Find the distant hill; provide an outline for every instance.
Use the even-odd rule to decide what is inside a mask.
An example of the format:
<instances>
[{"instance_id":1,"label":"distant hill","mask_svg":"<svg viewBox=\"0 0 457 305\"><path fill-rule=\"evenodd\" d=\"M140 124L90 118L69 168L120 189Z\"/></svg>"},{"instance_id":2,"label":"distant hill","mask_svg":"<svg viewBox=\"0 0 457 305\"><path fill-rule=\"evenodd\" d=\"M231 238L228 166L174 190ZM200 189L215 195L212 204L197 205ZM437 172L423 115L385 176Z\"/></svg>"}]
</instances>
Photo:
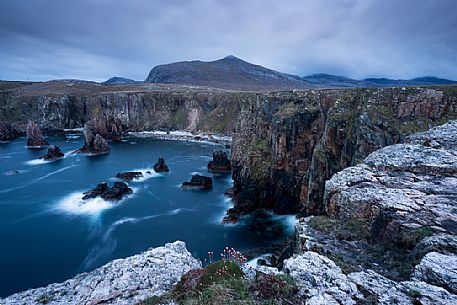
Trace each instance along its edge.
<instances>
[{"instance_id":1,"label":"distant hill","mask_svg":"<svg viewBox=\"0 0 457 305\"><path fill-rule=\"evenodd\" d=\"M138 81L122 77L113 77L109 79L106 81L102 83L105 84L114 84L118 85L123 84L131 84L140 83L142 82Z\"/></svg>"},{"instance_id":2,"label":"distant hill","mask_svg":"<svg viewBox=\"0 0 457 305\"><path fill-rule=\"evenodd\" d=\"M150 72L145 81L151 83L165 83L182 84L214 87L228 89L240 89L244 90L255 89L280 89L309 88L314 86L306 81L297 76L287 74L268 69L259 65L255 65L231 55L219 60L209 62L197 61L186 61L156 66Z\"/></svg>"},{"instance_id":3,"label":"distant hill","mask_svg":"<svg viewBox=\"0 0 457 305\"><path fill-rule=\"evenodd\" d=\"M301 77L280 72L247 62L232 55L222 59L208 62L200 61L185 61L156 66L150 72L145 81L147 83L165 83L212 87L225 89L246 90L300 89L311 88L344 88L377 87L416 86L432 85L457 84L455 81L428 76L416 78L409 80L396 80L384 78L370 78L362 80L357 80L341 76L320 73Z\"/></svg>"}]
</instances>

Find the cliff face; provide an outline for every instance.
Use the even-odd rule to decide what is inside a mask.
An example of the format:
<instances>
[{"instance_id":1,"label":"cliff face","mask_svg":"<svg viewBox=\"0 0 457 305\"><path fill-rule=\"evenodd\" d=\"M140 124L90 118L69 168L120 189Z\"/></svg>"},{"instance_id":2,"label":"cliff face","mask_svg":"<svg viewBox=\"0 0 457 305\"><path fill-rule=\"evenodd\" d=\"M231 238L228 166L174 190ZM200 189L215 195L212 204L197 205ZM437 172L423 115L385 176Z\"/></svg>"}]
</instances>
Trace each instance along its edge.
<instances>
[{"instance_id":1,"label":"cliff face","mask_svg":"<svg viewBox=\"0 0 457 305\"><path fill-rule=\"evenodd\" d=\"M76 83L69 81L55 83L38 84L0 92L0 121L11 123L18 129L24 129L28 120L40 125L44 132L53 132L65 129L82 128L86 122L96 119L110 127L116 125L114 129L124 131L173 130L203 131L229 134L232 130L243 94L212 90L193 90L189 88L177 87L165 88L142 85L127 85L123 86Z\"/></svg>"},{"instance_id":2,"label":"cliff face","mask_svg":"<svg viewBox=\"0 0 457 305\"><path fill-rule=\"evenodd\" d=\"M415 88L333 90L308 91L291 93L272 93L241 103L241 110L233 138L232 160L236 203L230 214L237 215L259 208L267 208L279 213L304 211L309 214L321 214L325 209L323 202L325 181L338 171L361 162L370 153L385 146L402 142L406 135L412 132L428 129L432 125L439 124L457 116L457 87L444 87L435 89Z\"/></svg>"}]
</instances>

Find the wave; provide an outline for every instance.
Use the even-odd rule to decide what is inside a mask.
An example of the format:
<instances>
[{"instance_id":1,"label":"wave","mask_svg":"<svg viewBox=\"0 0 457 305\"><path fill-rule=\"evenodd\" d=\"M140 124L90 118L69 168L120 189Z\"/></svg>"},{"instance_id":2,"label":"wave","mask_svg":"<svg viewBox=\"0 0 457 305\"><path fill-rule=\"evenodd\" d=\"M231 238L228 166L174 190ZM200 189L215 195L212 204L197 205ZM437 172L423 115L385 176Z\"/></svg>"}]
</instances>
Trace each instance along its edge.
<instances>
[{"instance_id":1,"label":"wave","mask_svg":"<svg viewBox=\"0 0 457 305\"><path fill-rule=\"evenodd\" d=\"M35 183L54 175L66 170L80 165L69 165L71 166L64 167L60 169L53 172L47 174L41 177L34 179L31 181L27 183L11 188L3 190L0 191L0 193L5 193L10 192L14 190L21 189L29 186Z\"/></svg>"}]
</instances>

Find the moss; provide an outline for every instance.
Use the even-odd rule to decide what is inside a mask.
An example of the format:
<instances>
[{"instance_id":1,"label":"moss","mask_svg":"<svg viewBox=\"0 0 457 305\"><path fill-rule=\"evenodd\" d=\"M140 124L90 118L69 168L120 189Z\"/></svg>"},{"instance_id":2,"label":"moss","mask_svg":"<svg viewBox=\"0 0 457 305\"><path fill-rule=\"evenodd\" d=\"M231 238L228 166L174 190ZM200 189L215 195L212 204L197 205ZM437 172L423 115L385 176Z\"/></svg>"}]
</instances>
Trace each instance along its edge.
<instances>
[{"instance_id":1,"label":"moss","mask_svg":"<svg viewBox=\"0 0 457 305\"><path fill-rule=\"evenodd\" d=\"M341 240L369 240L370 236L368 231L364 222L352 219L346 220L341 220L332 218L325 216L313 216L309 221L309 226L314 229L323 233L332 235Z\"/></svg>"},{"instance_id":2,"label":"moss","mask_svg":"<svg viewBox=\"0 0 457 305\"><path fill-rule=\"evenodd\" d=\"M41 295L37 300L36 298L36 302L37 302L41 304L47 304L53 300L52 296L48 295Z\"/></svg>"},{"instance_id":3,"label":"moss","mask_svg":"<svg viewBox=\"0 0 457 305\"><path fill-rule=\"evenodd\" d=\"M266 139L257 139L256 141L252 143L249 149L252 152L260 153L265 154L269 154L270 152L270 147Z\"/></svg>"},{"instance_id":4,"label":"moss","mask_svg":"<svg viewBox=\"0 0 457 305\"><path fill-rule=\"evenodd\" d=\"M187 109L184 107L180 107L176 112L173 118L173 123L176 127L178 129L183 129L187 127L187 123L188 113Z\"/></svg>"},{"instance_id":5,"label":"moss","mask_svg":"<svg viewBox=\"0 0 457 305\"><path fill-rule=\"evenodd\" d=\"M411 249L415 247L423 238L430 236L432 236L434 232L432 228L428 226L421 226L423 227L412 229L408 229L403 231L399 239L399 245L407 249Z\"/></svg>"}]
</instances>

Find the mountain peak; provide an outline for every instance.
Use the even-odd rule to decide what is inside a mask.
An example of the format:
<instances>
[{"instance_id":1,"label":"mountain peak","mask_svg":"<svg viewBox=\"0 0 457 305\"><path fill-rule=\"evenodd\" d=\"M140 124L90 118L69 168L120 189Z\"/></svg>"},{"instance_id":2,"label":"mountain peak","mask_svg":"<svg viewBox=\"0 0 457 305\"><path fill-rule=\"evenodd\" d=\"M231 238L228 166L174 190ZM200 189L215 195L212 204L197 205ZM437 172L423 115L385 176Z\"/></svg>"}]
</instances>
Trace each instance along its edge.
<instances>
[{"instance_id":1,"label":"mountain peak","mask_svg":"<svg viewBox=\"0 0 457 305\"><path fill-rule=\"evenodd\" d=\"M233 55L229 55L227 56L222 59L227 60L242 60L237 57Z\"/></svg>"}]
</instances>

